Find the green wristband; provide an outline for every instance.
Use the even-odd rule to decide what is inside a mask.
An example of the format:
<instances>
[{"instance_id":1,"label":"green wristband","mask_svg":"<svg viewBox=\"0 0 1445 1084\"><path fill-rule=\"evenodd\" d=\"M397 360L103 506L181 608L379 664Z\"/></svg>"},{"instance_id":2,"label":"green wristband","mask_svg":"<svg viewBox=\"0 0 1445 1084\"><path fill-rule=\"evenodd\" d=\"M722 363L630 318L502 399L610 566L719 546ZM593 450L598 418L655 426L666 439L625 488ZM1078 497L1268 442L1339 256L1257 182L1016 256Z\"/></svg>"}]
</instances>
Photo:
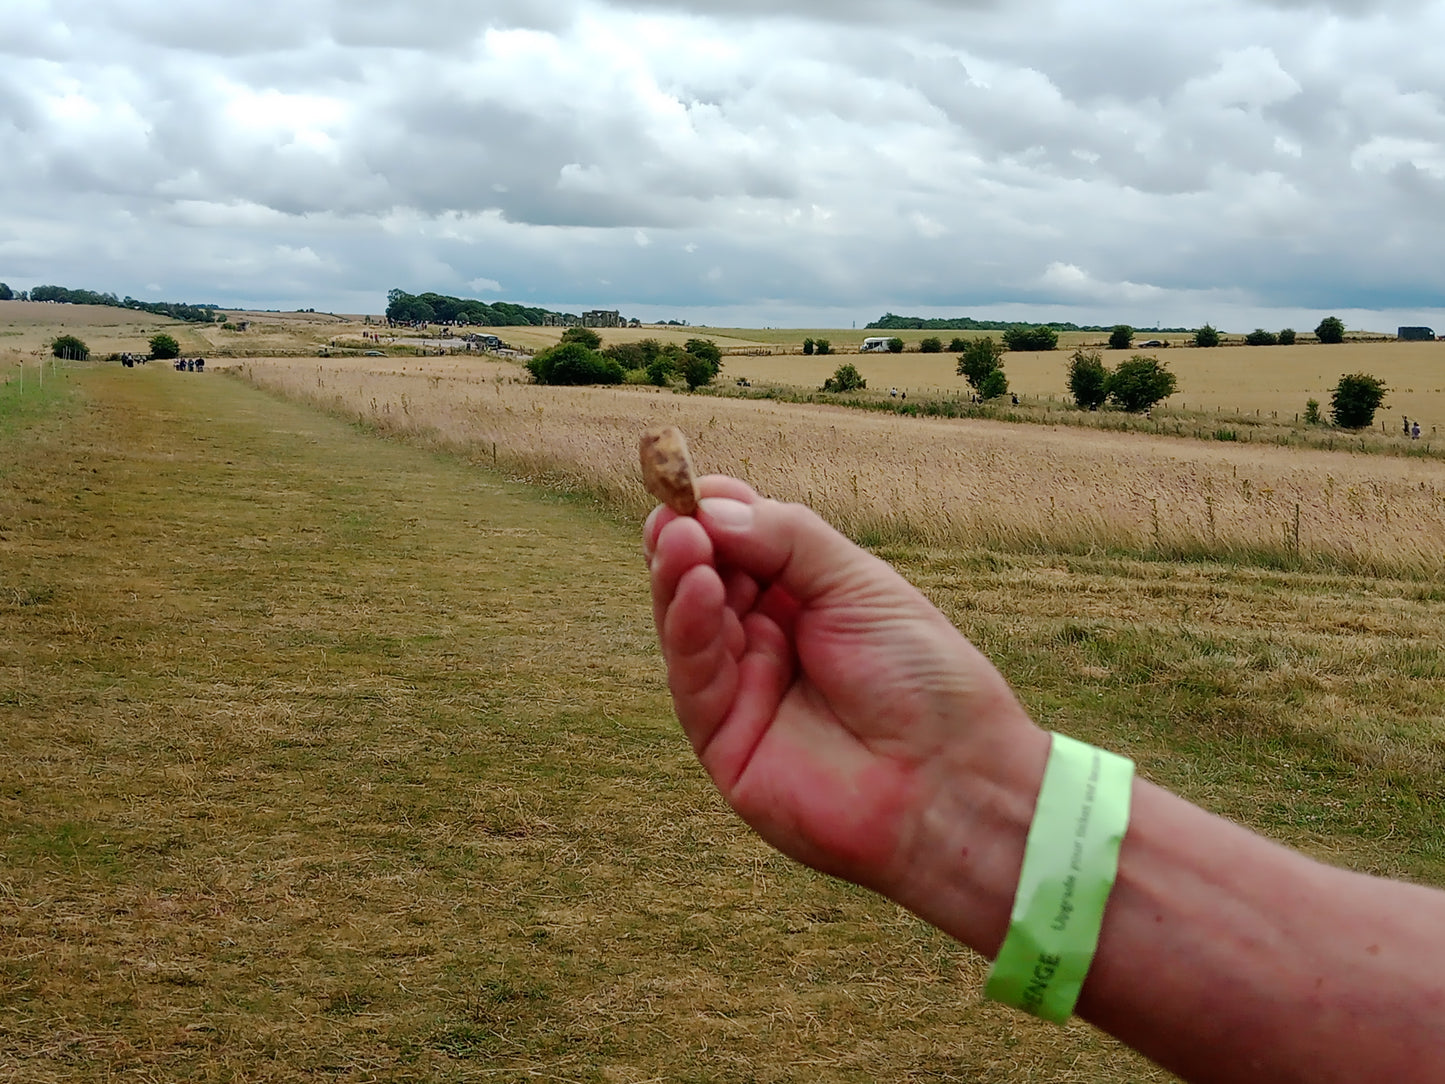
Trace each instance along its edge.
<instances>
[{"instance_id":1,"label":"green wristband","mask_svg":"<svg viewBox=\"0 0 1445 1084\"><path fill-rule=\"evenodd\" d=\"M1128 825L1133 768L1132 761L1055 733L1029 834L1008 930L985 985L984 996L1056 1023L1066 1022L1072 1013L1096 950L1104 913L1117 872L1119 852Z\"/></svg>"}]
</instances>

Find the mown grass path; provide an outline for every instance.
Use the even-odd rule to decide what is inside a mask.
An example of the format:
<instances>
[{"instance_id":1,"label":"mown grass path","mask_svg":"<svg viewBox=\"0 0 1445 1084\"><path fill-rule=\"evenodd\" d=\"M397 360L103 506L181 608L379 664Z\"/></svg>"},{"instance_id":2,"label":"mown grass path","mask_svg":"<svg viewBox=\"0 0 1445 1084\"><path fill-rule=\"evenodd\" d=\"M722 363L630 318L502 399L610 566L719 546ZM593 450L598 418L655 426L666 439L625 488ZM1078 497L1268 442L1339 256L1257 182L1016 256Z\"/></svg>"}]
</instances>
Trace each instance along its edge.
<instances>
[{"instance_id":1,"label":"mown grass path","mask_svg":"<svg viewBox=\"0 0 1445 1084\"><path fill-rule=\"evenodd\" d=\"M374 436L227 379L154 367L76 370L70 404L0 432L0 1079L193 1081L546 1080L1072 1081L1165 1079L1081 1023L1059 1033L978 1001L980 961L891 907L775 859L722 808L675 733L651 636L635 530L587 506L508 482L458 460Z\"/></svg>"}]
</instances>

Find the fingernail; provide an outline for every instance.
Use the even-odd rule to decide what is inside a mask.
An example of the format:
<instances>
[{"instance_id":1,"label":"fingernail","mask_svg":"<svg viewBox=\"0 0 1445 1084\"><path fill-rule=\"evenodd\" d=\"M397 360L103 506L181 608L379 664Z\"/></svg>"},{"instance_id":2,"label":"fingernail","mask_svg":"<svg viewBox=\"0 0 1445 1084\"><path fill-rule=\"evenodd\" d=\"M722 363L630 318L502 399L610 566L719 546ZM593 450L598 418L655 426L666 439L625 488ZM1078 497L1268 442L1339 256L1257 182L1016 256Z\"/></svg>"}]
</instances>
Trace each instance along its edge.
<instances>
[{"instance_id":1,"label":"fingernail","mask_svg":"<svg viewBox=\"0 0 1445 1084\"><path fill-rule=\"evenodd\" d=\"M642 531L643 552L645 559L650 566L653 555L653 551L655 532L655 522L663 506L659 505L652 510L645 520Z\"/></svg>"},{"instance_id":2,"label":"fingernail","mask_svg":"<svg viewBox=\"0 0 1445 1084\"><path fill-rule=\"evenodd\" d=\"M726 530L737 531L746 530L752 526L754 515L751 505L729 498L705 498L699 502L699 508L703 518L712 525Z\"/></svg>"}]
</instances>

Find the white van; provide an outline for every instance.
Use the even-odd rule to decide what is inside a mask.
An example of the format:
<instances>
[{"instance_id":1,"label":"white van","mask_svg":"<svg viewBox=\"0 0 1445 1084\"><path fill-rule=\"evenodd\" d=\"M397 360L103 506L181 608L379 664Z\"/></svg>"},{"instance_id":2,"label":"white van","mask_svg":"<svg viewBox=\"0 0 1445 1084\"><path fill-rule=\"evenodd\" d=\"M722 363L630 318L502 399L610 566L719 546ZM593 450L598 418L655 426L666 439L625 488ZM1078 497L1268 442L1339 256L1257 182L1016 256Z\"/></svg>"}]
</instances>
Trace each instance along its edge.
<instances>
[{"instance_id":1,"label":"white van","mask_svg":"<svg viewBox=\"0 0 1445 1084\"><path fill-rule=\"evenodd\" d=\"M859 352L888 352L890 348L890 338L884 337L869 337L864 340Z\"/></svg>"}]
</instances>

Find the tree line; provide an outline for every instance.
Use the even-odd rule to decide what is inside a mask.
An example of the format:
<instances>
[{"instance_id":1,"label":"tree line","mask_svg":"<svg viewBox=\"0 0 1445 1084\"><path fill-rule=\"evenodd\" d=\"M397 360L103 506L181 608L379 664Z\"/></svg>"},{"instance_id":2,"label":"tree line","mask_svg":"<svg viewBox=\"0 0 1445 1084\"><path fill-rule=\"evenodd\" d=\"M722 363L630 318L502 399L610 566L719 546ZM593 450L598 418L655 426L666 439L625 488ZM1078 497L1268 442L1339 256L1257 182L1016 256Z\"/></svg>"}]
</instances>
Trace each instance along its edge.
<instances>
[{"instance_id":1,"label":"tree line","mask_svg":"<svg viewBox=\"0 0 1445 1084\"><path fill-rule=\"evenodd\" d=\"M665 343L650 338L637 342L615 343L603 349L600 336L590 328L574 327L566 330L558 344L534 355L526 364L537 384L566 385L645 383L665 388L680 380L690 391L710 384L721 370L721 351L712 340L697 338L687 340L685 344Z\"/></svg>"},{"instance_id":2,"label":"tree line","mask_svg":"<svg viewBox=\"0 0 1445 1084\"><path fill-rule=\"evenodd\" d=\"M212 304L196 304L165 302L145 302L128 296L121 298L113 293L70 288L54 285L37 286L27 292L16 293L6 284L0 282L0 300L22 300L117 307L194 323L210 323L215 321L220 306Z\"/></svg>"},{"instance_id":3,"label":"tree line","mask_svg":"<svg viewBox=\"0 0 1445 1084\"><path fill-rule=\"evenodd\" d=\"M1039 324L1023 321L986 321L968 317L952 318L927 318L897 315L890 312L865 326L869 330L956 330L1001 331L1042 327L1059 332L1099 332L1110 331L1110 327L1095 325L1080 325L1070 322L1050 322ZM1154 328L1155 332L1185 334L1195 329L1182 328Z\"/></svg>"},{"instance_id":4,"label":"tree line","mask_svg":"<svg viewBox=\"0 0 1445 1084\"><path fill-rule=\"evenodd\" d=\"M387 319L399 323L428 323L465 324L480 326L543 326L547 317L564 315L544 308L527 306L506 302L486 302L427 292L415 296L395 287L388 292Z\"/></svg>"}]
</instances>

